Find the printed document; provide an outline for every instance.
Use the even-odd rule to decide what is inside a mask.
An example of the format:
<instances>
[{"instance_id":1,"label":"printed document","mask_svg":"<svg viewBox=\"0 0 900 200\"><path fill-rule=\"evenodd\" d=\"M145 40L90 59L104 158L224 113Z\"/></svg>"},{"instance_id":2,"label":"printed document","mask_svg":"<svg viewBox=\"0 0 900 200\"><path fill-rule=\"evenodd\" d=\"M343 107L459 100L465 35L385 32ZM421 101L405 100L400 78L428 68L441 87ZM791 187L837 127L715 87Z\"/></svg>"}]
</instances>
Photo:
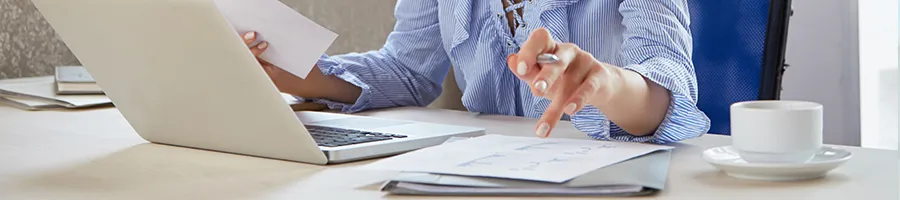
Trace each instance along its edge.
<instances>
[{"instance_id":1,"label":"printed document","mask_svg":"<svg viewBox=\"0 0 900 200\"><path fill-rule=\"evenodd\" d=\"M452 142L411 152L381 160L361 167L361 169L415 172L514 179L558 183L562 183L597 169L657 151L673 149L672 147L647 144L590 140L554 138L519 137L490 134L484 136Z\"/></svg>"},{"instance_id":2,"label":"printed document","mask_svg":"<svg viewBox=\"0 0 900 200\"><path fill-rule=\"evenodd\" d=\"M335 33L319 25L277 0L214 0L216 6L238 33L243 33L251 31L257 31L257 41L266 41L268 45L267 50L259 57L300 78L305 78L317 62L337 37Z\"/></svg>"}]
</instances>

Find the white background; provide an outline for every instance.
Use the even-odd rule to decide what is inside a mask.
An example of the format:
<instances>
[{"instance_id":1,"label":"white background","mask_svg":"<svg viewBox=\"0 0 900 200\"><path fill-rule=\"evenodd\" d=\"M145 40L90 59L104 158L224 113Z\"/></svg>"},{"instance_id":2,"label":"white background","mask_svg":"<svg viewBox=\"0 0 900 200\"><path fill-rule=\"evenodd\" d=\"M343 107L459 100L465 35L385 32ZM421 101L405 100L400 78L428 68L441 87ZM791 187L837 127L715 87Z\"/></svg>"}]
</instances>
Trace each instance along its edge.
<instances>
[{"instance_id":1,"label":"white background","mask_svg":"<svg viewBox=\"0 0 900 200\"><path fill-rule=\"evenodd\" d=\"M893 149L898 149L898 125L897 89L898 47L898 0L859 0L859 7L860 92L861 114L861 145L865 147Z\"/></svg>"},{"instance_id":2,"label":"white background","mask_svg":"<svg viewBox=\"0 0 900 200\"><path fill-rule=\"evenodd\" d=\"M791 20L786 58L791 67L786 70L783 85L782 99L807 100L822 103L825 107L825 142L830 144L861 145L868 147L891 148L897 149L897 129L896 75L898 49L897 32L897 0L793 0L795 13ZM881 83L891 81L880 78L887 74L893 74L893 87L880 87ZM892 102L880 103L881 99L893 98ZM892 68L893 72L881 72Z\"/></svg>"}]
</instances>

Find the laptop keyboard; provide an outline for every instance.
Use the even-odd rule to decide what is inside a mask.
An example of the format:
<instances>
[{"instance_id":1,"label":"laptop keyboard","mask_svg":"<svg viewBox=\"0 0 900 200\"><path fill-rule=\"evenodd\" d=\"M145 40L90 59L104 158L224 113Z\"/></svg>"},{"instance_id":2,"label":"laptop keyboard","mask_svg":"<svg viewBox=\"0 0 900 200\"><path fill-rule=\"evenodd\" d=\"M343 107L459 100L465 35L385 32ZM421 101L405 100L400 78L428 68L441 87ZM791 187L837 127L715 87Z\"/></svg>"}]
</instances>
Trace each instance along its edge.
<instances>
[{"instance_id":1,"label":"laptop keyboard","mask_svg":"<svg viewBox=\"0 0 900 200\"><path fill-rule=\"evenodd\" d=\"M363 131L349 129L315 126L311 126L307 125L306 128L308 130L312 137L319 146L330 147L335 147L379 141L390 140L396 138L406 138L406 135L393 134L373 132Z\"/></svg>"}]
</instances>

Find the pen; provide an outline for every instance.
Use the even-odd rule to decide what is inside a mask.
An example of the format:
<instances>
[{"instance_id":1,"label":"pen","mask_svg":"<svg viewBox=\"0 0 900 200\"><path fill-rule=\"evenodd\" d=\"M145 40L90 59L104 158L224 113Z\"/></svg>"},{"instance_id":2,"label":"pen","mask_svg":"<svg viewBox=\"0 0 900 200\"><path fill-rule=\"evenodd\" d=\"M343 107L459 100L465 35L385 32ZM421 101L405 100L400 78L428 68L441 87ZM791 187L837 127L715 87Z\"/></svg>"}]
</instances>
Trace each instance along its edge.
<instances>
[{"instance_id":1,"label":"pen","mask_svg":"<svg viewBox=\"0 0 900 200\"><path fill-rule=\"evenodd\" d=\"M558 62L559 60L557 56L553 54L546 54L546 53L537 56L537 63L542 64L548 64Z\"/></svg>"}]
</instances>

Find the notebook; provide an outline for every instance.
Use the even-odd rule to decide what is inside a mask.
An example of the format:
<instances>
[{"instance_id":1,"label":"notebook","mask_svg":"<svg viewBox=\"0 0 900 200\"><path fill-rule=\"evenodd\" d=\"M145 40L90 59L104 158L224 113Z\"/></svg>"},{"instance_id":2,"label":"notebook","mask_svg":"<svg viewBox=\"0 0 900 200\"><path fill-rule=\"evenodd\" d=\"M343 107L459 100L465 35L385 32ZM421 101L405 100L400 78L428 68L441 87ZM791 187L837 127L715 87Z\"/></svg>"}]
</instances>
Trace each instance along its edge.
<instances>
[{"instance_id":1,"label":"notebook","mask_svg":"<svg viewBox=\"0 0 900 200\"><path fill-rule=\"evenodd\" d=\"M102 90L83 66L57 66L55 69L56 94L103 94Z\"/></svg>"}]
</instances>

